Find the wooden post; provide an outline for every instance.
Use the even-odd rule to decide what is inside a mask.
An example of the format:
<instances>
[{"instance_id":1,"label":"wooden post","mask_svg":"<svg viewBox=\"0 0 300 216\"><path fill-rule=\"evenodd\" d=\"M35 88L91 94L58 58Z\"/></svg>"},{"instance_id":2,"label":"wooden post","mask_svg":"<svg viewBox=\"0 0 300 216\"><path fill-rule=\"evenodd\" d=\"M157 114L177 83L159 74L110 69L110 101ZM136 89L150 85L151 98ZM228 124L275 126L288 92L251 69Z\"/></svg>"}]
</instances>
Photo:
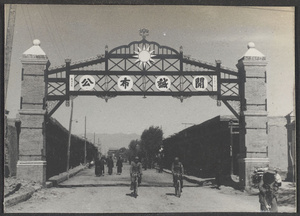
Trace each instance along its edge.
<instances>
[{"instance_id":1,"label":"wooden post","mask_svg":"<svg viewBox=\"0 0 300 216\"><path fill-rule=\"evenodd\" d=\"M69 125L68 143L67 150L67 164L66 169L67 173L69 171L69 167L70 153L71 137L72 120L73 112L73 98L71 98L71 111ZM70 66L70 64L71 60L69 59L65 59L67 75L67 77L69 76ZM68 85L67 88L69 88Z\"/></svg>"},{"instance_id":2,"label":"wooden post","mask_svg":"<svg viewBox=\"0 0 300 216\"><path fill-rule=\"evenodd\" d=\"M85 138L84 145L84 166L86 163L86 155L87 157L86 152L87 154L86 149L86 138L87 140L86 135L86 115L85 117L85 125L84 138Z\"/></svg>"},{"instance_id":3,"label":"wooden post","mask_svg":"<svg viewBox=\"0 0 300 216\"><path fill-rule=\"evenodd\" d=\"M73 119L72 121L73 115L73 98L69 99L71 100L71 111L69 125L69 130L68 143L67 158L67 165L66 170L68 173L69 169L70 155L71 136L72 123Z\"/></svg>"}]
</instances>

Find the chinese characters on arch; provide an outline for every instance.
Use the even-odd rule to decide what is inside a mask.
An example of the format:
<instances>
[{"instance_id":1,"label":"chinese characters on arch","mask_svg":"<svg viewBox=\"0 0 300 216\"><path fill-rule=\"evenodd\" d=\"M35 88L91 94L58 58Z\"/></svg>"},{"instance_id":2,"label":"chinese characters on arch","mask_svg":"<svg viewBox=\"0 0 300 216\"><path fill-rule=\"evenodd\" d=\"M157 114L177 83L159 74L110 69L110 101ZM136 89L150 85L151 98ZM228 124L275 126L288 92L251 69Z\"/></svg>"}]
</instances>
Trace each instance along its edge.
<instances>
[{"instance_id":1,"label":"chinese characters on arch","mask_svg":"<svg viewBox=\"0 0 300 216\"><path fill-rule=\"evenodd\" d=\"M160 76L156 78L155 84L156 88L160 91L168 91L170 89L171 83L170 79L166 76Z\"/></svg>"},{"instance_id":2,"label":"chinese characters on arch","mask_svg":"<svg viewBox=\"0 0 300 216\"><path fill-rule=\"evenodd\" d=\"M121 76L118 80L118 88L122 91L130 91L132 89L133 85L133 81L131 77L129 76Z\"/></svg>"},{"instance_id":3,"label":"chinese characters on arch","mask_svg":"<svg viewBox=\"0 0 300 216\"><path fill-rule=\"evenodd\" d=\"M190 82L193 87L195 91L217 91L217 76L214 75L209 77L204 75L205 76L192 76L189 82ZM158 91L172 91L171 87L177 85L174 80L172 83L172 76L158 76L153 78L153 82L155 86ZM134 82L135 76L125 75L121 76L115 81L117 86L118 90L123 91L133 91L133 87L138 84ZM82 75L79 80L79 84L80 90L87 91L94 91L95 86L98 82L99 77L90 75ZM70 75L70 84L69 91L75 91L76 82L74 75ZM208 88L209 84L212 87Z\"/></svg>"},{"instance_id":4,"label":"chinese characters on arch","mask_svg":"<svg viewBox=\"0 0 300 216\"><path fill-rule=\"evenodd\" d=\"M80 88L83 90L88 91L93 89L95 85L95 80L93 76L89 75L85 75L81 77L79 82L80 84ZM73 83L72 81L71 84Z\"/></svg>"}]
</instances>

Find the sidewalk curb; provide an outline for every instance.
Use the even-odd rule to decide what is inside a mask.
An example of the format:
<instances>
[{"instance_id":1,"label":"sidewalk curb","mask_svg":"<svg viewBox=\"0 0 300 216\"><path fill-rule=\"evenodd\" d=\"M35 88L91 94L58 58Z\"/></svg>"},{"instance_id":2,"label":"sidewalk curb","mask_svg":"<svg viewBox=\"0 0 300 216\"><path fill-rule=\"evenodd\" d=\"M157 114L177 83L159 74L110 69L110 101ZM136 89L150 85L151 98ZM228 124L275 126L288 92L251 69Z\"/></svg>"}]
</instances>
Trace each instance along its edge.
<instances>
[{"instance_id":1,"label":"sidewalk curb","mask_svg":"<svg viewBox=\"0 0 300 216\"><path fill-rule=\"evenodd\" d=\"M65 172L62 173L58 175L52 177L47 180L49 181L47 182L52 182L50 183L48 183L50 188L52 183L53 188L54 187L57 187L61 182L65 181L74 176L81 171L87 168L86 166L79 166L77 167L76 167L71 170L69 170L69 173Z\"/></svg>"},{"instance_id":2,"label":"sidewalk curb","mask_svg":"<svg viewBox=\"0 0 300 216\"><path fill-rule=\"evenodd\" d=\"M33 189L28 192L16 195L14 195L11 197L6 198L4 203L5 207L7 207L12 206L24 201L28 200L33 194L35 192L43 188L43 187L39 186L41 187L39 187L35 189Z\"/></svg>"},{"instance_id":3,"label":"sidewalk curb","mask_svg":"<svg viewBox=\"0 0 300 216\"><path fill-rule=\"evenodd\" d=\"M210 181L215 179L213 178L204 178L202 179L201 177L201 179L197 177L185 175L183 175L183 179L184 179L189 182L194 183L201 185L203 185L205 182ZM163 172L170 174L172 174L172 172L171 171L167 169L163 169Z\"/></svg>"},{"instance_id":4,"label":"sidewalk curb","mask_svg":"<svg viewBox=\"0 0 300 216\"><path fill-rule=\"evenodd\" d=\"M21 194L13 195L10 197L4 199L4 206L7 207L15 205L21 202L23 202L29 199L33 194L35 192L43 188L49 188L55 186L56 186L60 183L68 179L68 175L67 171L56 176L51 177L47 182L46 182L44 187L41 186L37 188L33 188L33 189L27 192ZM79 166L69 171L69 178L74 176L78 173L88 167L86 166Z\"/></svg>"}]
</instances>

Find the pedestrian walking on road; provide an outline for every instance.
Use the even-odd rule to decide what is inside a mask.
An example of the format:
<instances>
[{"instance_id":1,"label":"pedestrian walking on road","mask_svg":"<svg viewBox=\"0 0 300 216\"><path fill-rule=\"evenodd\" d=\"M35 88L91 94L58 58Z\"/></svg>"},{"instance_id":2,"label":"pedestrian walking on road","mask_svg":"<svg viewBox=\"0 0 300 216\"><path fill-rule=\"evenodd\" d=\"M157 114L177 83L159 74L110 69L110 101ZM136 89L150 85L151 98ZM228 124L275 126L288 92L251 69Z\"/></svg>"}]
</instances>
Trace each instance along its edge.
<instances>
[{"instance_id":1,"label":"pedestrian walking on road","mask_svg":"<svg viewBox=\"0 0 300 216\"><path fill-rule=\"evenodd\" d=\"M98 157L97 156L95 163L95 174L97 177L101 175L102 173L101 172L100 161Z\"/></svg>"},{"instance_id":2,"label":"pedestrian walking on road","mask_svg":"<svg viewBox=\"0 0 300 216\"><path fill-rule=\"evenodd\" d=\"M262 212L278 212L277 202L278 194L278 185L275 180L276 173L273 171L269 170L264 173L262 180L259 184L259 192L260 190L259 197L260 207Z\"/></svg>"},{"instance_id":3,"label":"pedestrian walking on road","mask_svg":"<svg viewBox=\"0 0 300 216\"><path fill-rule=\"evenodd\" d=\"M114 163L112 157L113 156L110 156L107 161L108 173L110 175L111 175L113 171Z\"/></svg>"},{"instance_id":4,"label":"pedestrian walking on road","mask_svg":"<svg viewBox=\"0 0 300 216\"><path fill-rule=\"evenodd\" d=\"M101 164L99 164L100 170L100 175L104 175L105 163L105 158L103 157L101 157L101 159L99 163Z\"/></svg>"},{"instance_id":5,"label":"pedestrian walking on road","mask_svg":"<svg viewBox=\"0 0 300 216\"><path fill-rule=\"evenodd\" d=\"M122 173L123 161L119 155L116 165L117 167L117 174L121 175L120 174Z\"/></svg>"}]
</instances>

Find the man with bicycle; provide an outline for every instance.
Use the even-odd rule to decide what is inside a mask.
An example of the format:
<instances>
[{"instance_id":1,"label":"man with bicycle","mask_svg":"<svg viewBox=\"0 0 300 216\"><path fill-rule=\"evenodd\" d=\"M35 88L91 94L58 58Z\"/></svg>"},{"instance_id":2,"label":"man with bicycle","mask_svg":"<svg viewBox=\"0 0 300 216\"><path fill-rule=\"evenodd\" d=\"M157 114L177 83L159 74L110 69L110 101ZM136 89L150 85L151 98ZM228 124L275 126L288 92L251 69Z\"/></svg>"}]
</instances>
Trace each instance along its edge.
<instances>
[{"instance_id":1,"label":"man with bicycle","mask_svg":"<svg viewBox=\"0 0 300 216\"><path fill-rule=\"evenodd\" d=\"M134 161L131 162L130 172L131 180L131 185L130 190L132 190L135 188L133 187L135 179L134 174L138 174L138 185L142 184L141 183L142 175L142 165L139 161L139 157L135 157Z\"/></svg>"},{"instance_id":2,"label":"man with bicycle","mask_svg":"<svg viewBox=\"0 0 300 216\"><path fill-rule=\"evenodd\" d=\"M181 191L183 187L183 180L182 176L184 173L184 169L182 163L180 162L178 157L175 157L174 162L173 161L171 169L173 176L173 186L175 187L176 182L176 178L175 175L178 174L179 174L180 181L181 187Z\"/></svg>"},{"instance_id":3,"label":"man with bicycle","mask_svg":"<svg viewBox=\"0 0 300 216\"><path fill-rule=\"evenodd\" d=\"M276 173L275 172L271 170L267 170L263 175L262 179L258 186L260 191L259 196L259 200L262 213L263 212L278 212L277 202L278 194L278 190L279 186L275 178Z\"/></svg>"}]
</instances>

